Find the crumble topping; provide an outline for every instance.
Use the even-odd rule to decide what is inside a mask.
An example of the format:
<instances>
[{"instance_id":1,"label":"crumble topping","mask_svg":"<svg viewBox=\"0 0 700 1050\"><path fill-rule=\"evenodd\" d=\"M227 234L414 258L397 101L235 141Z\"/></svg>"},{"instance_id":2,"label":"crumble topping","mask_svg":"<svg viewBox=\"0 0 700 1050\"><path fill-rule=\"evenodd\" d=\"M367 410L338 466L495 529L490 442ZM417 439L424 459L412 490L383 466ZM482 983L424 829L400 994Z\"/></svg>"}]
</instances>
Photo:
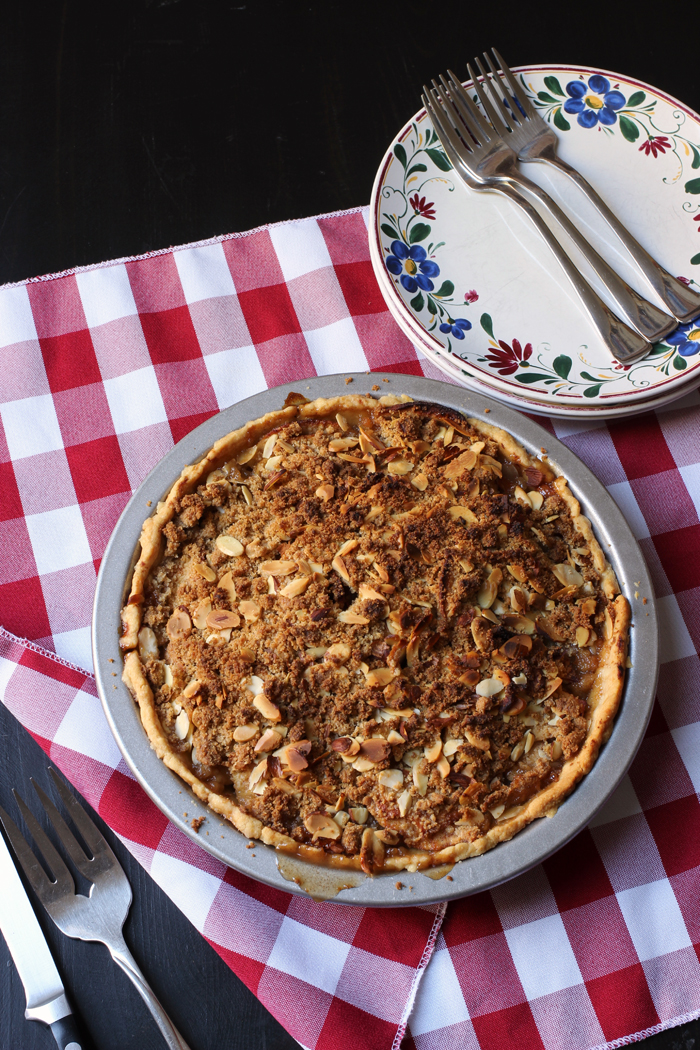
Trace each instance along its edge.
<instances>
[{"instance_id":1,"label":"crumble topping","mask_svg":"<svg viewBox=\"0 0 700 1050\"><path fill-rule=\"evenodd\" d=\"M276 842L309 857L324 855L377 872L392 858L435 857L448 846L479 853L493 827L512 825L533 797L558 781L564 765L578 754L590 730L601 650L619 614L614 578L591 534L583 535L576 502L545 460L521 459L492 435L493 428L436 405L375 403L372 407L286 422L239 452L175 502L173 518L162 528L162 555L133 601L140 613L137 650L167 744L202 785L276 833Z\"/></svg>"}]
</instances>

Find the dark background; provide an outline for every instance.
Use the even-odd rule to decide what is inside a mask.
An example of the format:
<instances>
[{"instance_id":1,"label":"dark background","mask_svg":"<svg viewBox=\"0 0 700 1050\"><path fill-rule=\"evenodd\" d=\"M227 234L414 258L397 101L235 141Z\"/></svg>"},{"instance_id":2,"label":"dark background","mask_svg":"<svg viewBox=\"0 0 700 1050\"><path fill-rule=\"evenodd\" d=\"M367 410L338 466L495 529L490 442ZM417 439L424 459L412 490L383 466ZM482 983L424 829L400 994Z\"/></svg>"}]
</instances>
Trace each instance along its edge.
<instances>
[{"instance_id":1,"label":"dark background","mask_svg":"<svg viewBox=\"0 0 700 1050\"><path fill-rule=\"evenodd\" d=\"M122 0L17 1L0 7L0 283L252 228L257 225L367 204L376 170L391 138L419 107L420 85L449 67L466 76L465 62L495 44L509 63L569 63L611 70L646 81L700 110L700 85L697 74L697 20L690 5L658 5L644 12L635 2L603 4L484 2L358 2L274 0ZM290 1050L298 1045L280 1028L109 832L108 836L131 881L135 899L126 928L126 942L193 1050ZM67 987L86 1019L98 1050L159 1050L164 1044L136 992L102 947L65 939L41 914L41 920ZM0 804L14 813L13 784L27 797L31 775L49 788L44 754L0 706ZM41 1050L55 1045L47 1029L24 1021L24 994L0 937L0 1050ZM700 1022L693 1022L639 1043L646 1050L700 1050Z\"/></svg>"}]
</instances>

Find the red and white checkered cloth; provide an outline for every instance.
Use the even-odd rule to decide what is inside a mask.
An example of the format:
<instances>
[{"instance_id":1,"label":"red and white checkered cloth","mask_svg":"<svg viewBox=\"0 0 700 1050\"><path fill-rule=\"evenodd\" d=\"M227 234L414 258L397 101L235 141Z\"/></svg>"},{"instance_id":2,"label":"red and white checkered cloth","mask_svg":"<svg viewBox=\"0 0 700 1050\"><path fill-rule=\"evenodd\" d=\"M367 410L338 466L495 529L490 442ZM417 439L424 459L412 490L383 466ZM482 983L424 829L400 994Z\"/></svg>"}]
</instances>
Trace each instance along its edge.
<instances>
[{"instance_id":1,"label":"red and white checkered cloth","mask_svg":"<svg viewBox=\"0 0 700 1050\"><path fill-rule=\"evenodd\" d=\"M494 891L436 908L389 911L321 904L265 887L221 865L169 824L130 775L111 736L88 670L91 605L97 570L116 517L151 467L188 431L218 410L271 385L316 374L372 369L441 377L412 347L387 313L367 255L366 212L359 210L291 223L0 288L0 692L5 703L211 944L300 1043L314 1050L385 1050L403 1044L421 1050L502 1050L502 1046L570 1050L619 1045L700 1015L700 659L700 395L627 423L553 422L550 426L606 483L640 540L655 582L662 623L662 671L652 723L629 776L589 828L545 864Z\"/></svg>"}]
</instances>

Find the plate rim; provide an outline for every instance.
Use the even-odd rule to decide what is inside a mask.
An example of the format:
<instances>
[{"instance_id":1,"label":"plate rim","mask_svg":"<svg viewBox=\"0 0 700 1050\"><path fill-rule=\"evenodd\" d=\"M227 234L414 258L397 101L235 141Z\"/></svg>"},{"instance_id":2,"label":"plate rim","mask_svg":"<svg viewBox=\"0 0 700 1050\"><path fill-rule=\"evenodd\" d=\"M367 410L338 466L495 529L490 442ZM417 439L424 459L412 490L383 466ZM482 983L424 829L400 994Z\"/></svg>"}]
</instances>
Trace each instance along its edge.
<instances>
[{"instance_id":1,"label":"plate rim","mask_svg":"<svg viewBox=\"0 0 700 1050\"><path fill-rule=\"evenodd\" d=\"M295 390L314 397L328 397L350 392L346 380L352 378L352 393L372 394L371 385L386 378L389 386L383 392L404 392L418 400L433 400L502 427L534 451L546 446L551 460L561 468L615 567L622 590L628 594L635 614L631 585L637 582L649 601L632 632L630 650L632 667L628 672L622 703L609 741L598 756L595 777L588 775L562 804L557 819L535 821L512 839L479 857L467 859L454 867L450 884L417 873L410 878L415 888L408 901L395 886L396 872L372 877L332 898L333 902L368 907L425 906L491 889L542 862L586 826L615 790L634 758L651 715L658 672L658 623L653 587L641 550L619 508L600 481L569 449L538 424L510 407L461 387L426 378L392 373L341 373L288 383L262 391L215 414L173 446L139 485L116 524L101 563L93 605L92 642L96 683L105 715L126 764L157 807L185 835L221 863L284 892L307 896L295 883L287 881L277 869L274 850L256 842L255 859L246 848L247 839L195 797L189 788L157 758L141 725L137 707L118 673L123 660L119 648L120 612L144 517L169 489L184 466L201 458L218 437L281 404L288 393ZM207 818L205 829L196 834L189 822L195 815ZM207 838L204 830L215 830L216 838Z\"/></svg>"},{"instance_id":2,"label":"plate rim","mask_svg":"<svg viewBox=\"0 0 700 1050\"><path fill-rule=\"evenodd\" d=\"M393 148L410 130L413 123L427 116L425 108L421 106L403 126L392 139L381 159L373 183L369 207L368 236L370 248L370 257L383 297L388 306L388 300L384 285L386 277L378 232L378 202L381 180L390 162L394 157ZM644 81L608 70L590 66L561 63L539 63L521 65L512 67L512 73L554 72L563 71L603 75L612 79L623 80L633 86L645 89L672 106L680 109L700 126L700 114L673 96ZM415 319L391 283L387 281L386 288L391 290L392 297L401 313L406 315L406 323L412 331L420 330L421 335L435 343L436 347L428 346L429 353L440 353L444 356L452 357L437 340L416 323ZM649 390L639 389L620 394L599 395L591 401L595 404L615 406L625 404L642 403ZM563 394L550 401L541 400L537 403L544 405L581 404L582 397ZM493 389L509 392L515 388L501 377L489 374L488 379L493 381ZM675 382L680 385L683 381L680 372L677 377L672 377L663 385L666 390ZM700 383L700 358L695 369ZM463 362L467 368L477 369L469 362ZM461 81L465 85L471 84L471 79Z\"/></svg>"}]
</instances>

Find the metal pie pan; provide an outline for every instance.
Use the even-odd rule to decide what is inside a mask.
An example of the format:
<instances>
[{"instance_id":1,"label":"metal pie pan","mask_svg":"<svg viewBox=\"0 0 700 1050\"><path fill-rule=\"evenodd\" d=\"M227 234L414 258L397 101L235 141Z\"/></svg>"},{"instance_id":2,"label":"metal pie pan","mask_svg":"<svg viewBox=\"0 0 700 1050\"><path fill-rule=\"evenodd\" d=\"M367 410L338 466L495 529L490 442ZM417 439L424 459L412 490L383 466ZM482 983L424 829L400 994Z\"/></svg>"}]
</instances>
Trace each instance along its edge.
<instances>
[{"instance_id":1,"label":"metal pie pan","mask_svg":"<svg viewBox=\"0 0 700 1050\"><path fill-rule=\"evenodd\" d=\"M404 872L368 877L334 897L335 902L380 907L425 905L487 890L524 872L554 853L586 826L619 784L641 743L652 709L658 670L658 628L652 585L641 551L625 519L606 489L573 453L533 421L494 400L442 382L409 376L348 373L293 382L257 394L215 415L180 441L157 465L135 493L117 523L105 553L98 578L93 614L93 652L98 691L109 723L124 759L140 784L166 817L201 848L241 873L289 893L305 893L278 870L276 850L257 842L254 852L246 848L248 840L199 801L188 787L157 758L143 729L135 702L117 675L123 660L119 648L120 612L136 557L141 526L146 516L171 487L185 465L197 462L220 437L265 413L281 407L289 391L299 391L310 399L348 394L372 394L371 387L379 383L381 393L406 393L416 400L435 402L502 427L535 453L546 447L551 461L561 470L590 520L632 606L631 657L623 699L610 740L602 750L592 772L584 778L553 819L538 819L510 840L479 857L462 860L450 871L452 882ZM193 831L190 822L198 816L207 818L199 834ZM397 877L405 888L396 889Z\"/></svg>"}]
</instances>

